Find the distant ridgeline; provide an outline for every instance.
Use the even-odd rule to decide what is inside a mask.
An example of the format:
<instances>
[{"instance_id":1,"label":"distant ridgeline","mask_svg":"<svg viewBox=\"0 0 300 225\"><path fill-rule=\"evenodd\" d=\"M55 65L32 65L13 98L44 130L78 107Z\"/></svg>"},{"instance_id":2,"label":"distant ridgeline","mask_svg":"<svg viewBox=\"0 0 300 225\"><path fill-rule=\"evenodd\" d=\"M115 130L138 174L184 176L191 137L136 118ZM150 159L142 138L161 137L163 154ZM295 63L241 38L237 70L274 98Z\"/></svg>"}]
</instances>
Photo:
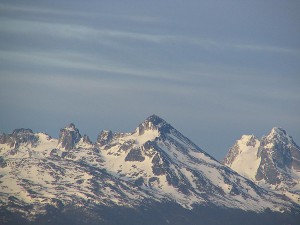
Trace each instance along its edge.
<instances>
[{"instance_id":1,"label":"distant ridgeline","mask_svg":"<svg viewBox=\"0 0 300 225\"><path fill-rule=\"evenodd\" d=\"M140 124L132 133L114 133L110 131L102 131L94 144L87 135L81 135L75 125L71 124L60 130L59 139L55 139L44 133L35 133L29 129L17 129L11 134L0 134L0 224L65 224L159 224L226 224L230 225L239 224L299 224L300 218L299 191L299 175L300 149L282 128L274 128L269 135L260 140L253 136L243 136L230 150L223 163L217 161L160 117L152 115Z\"/></svg>"}]
</instances>

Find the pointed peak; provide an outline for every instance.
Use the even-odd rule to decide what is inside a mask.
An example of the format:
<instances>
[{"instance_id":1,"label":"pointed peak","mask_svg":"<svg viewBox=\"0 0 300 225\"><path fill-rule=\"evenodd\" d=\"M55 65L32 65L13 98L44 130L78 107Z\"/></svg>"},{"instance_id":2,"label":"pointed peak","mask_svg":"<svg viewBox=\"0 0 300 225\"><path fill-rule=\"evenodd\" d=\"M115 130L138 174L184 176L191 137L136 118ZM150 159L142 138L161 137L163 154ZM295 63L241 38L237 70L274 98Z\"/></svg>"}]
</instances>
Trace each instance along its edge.
<instances>
[{"instance_id":1,"label":"pointed peak","mask_svg":"<svg viewBox=\"0 0 300 225\"><path fill-rule=\"evenodd\" d=\"M283 128L277 127L273 127L269 134L266 136L264 137L268 140L278 140L284 142L288 141L289 142L293 142L293 141L292 137L288 135L288 134Z\"/></svg>"},{"instance_id":2,"label":"pointed peak","mask_svg":"<svg viewBox=\"0 0 300 225\"><path fill-rule=\"evenodd\" d=\"M288 135L287 134L287 133L283 128L277 127L273 127L269 135L273 135L278 134L284 136Z\"/></svg>"},{"instance_id":3,"label":"pointed peak","mask_svg":"<svg viewBox=\"0 0 300 225\"><path fill-rule=\"evenodd\" d=\"M19 129L15 129L12 134L5 135L5 133L2 137L0 142L2 143L6 142L10 142L12 143L8 143L12 146L19 147L20 144L25 143L23 144L27 144L31 143L32 147L38 140L38 138L36 134L30 129L27 129L21 128Z\"/></svg>"},{"instance_id":4,"label":"pointed peak","mask_svg":"<svg viewBox=\"0 0 300 225\"><path fill-rule=\"evenodd\" d=\"M69 150L75 147L75 144L79 142L81 138L81 135L79 131L75 126L73 123L71 123L64 128L60 130L59 138L58 143L59 146L66 149L67 150Z\"/></svg>"},{"instance_id":5,"label":"pointed peak","mask_svg":"<svg viewBox=\"0 0 300 225\"><path fill-rule=\"evenodd\" d=\"M73 131L77 130L75 124L73 123L71 123L64 128L66 130Z\"/></svg>"},{"instance_id":6,"label":"pointed peak","mask_svg":"<svg viewBox=\"0 0 300 225\"><path fill-rule=\"evenodd\" d=\"M154 114L150 116L143 122L150 122L154 125L156 126L162 123L166 123L167 122L158 116Z\"/></svg>"},{"instance_id":7,"label":"pointed peak","mask_svg":"<svg viewBox=\"0 0 300 225\"><path fill-rule=\"evenodd\" d=\"M282 128L278 127L273 127L269 134L267 136L268 139L280 138L285 137L285 138L289 138L289 136L286 131Z\"/></svg>"},{"instance_id":8,"label":"pointed peak","mask_svg":"<svg viewBox=\"0 0 300 225\"><path fill-rule=\"evenodd\" d=\"M89 144L93 144L92 143L88 135L84 134L83 138L82 136L82 141L85 143Z\"/></svg>"},{"instance_id":9,"label":"pointed peak","mask_svg":"<svg viewBox=\"0 0 300 225\"><path fill-rule=\"evenodd\" d=\"M154 114L150 116L145 120L138 126L137 131L139 134L140 135L145 134L143 133L147 130L157 130L161 132L169 132L171 128L172 129L174 128L170 125L164 120L158 116Z\"/></svg>"}]
</instances>

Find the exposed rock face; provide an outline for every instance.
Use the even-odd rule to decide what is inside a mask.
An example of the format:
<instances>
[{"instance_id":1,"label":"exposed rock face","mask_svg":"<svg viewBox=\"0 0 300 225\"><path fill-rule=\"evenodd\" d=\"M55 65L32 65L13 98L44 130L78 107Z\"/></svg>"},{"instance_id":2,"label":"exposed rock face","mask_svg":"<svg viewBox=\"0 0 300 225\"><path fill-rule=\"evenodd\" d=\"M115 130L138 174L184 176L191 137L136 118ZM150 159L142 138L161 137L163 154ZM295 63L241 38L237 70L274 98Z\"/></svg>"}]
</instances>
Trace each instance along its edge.
<instances>
[{"instance_id":1,"label":"exposed rock face","mask_svg":"<svg viewBox=\"0 0 300 225\"><path fill-rule=\"evenodd\" d=\"M170 131L173 127L165 121L156 115L152 115L149 117L142 123L138 126L138 131L139 135L143 135L147 130L158 130L162 133L169 133Z\"/></svg>"},{"instance_id":2,"label":"exposed rock face","mask_svg":"<svg viewBox=\"0 0 300 225\"><path fill-rule=\"evenodd\" d=\"M98 135L97 142L100 146L102 146L107 145L112 139L113 138L113 134L112 131L108 131L104 130Z\"/></svg>"},{"instance_id":3,"label":"exposed rock face","mask_svg":"<svg viewBox=\"0 0 300 225\"><path fill-rule=\"evenodd\" d=\"M12 137L11 135L3 133L3 134L0 135L0 144L6 144L10 146L11 147L13 147L15 143L15 142Z\"/></svg>"},{"instance_id":4,"label":"exposed rock face","mask_svg":"<svg viewBox=\"0 0 300 225\"><path fill-rule=\"evenodd\" d=\"M272 185L278 185L282 183L286 184L285 186L291 187L297 183L293 178L293 176L291 173L291 169L298 170L299 166L300 158L299 159L300 148L293 142L292 138L287 135L286 131L281 128L273 128L269 135L262 138L260 146L258 150L258 155L261 159L261 162L258 168L256 176L256 180L259 181L264 180Z\"/></svg>"},{"instance_id":5,"label":"exposed rock face","mask_svg":"<svg viewBox=\"0 0 300 225\"><path fill-rule=\"evenodd\" d=\"M32 146L36 145L38 139L35 135L31 129L26 129L22 128L20 129L15 129L12 134L1 134L0 137L0 144L7 144L11 147L19 148L20 144L29 144Z\"/></svg>"},{"instance_id":6,"label":"exposed rock face","mask_svg":"<svg viewBox=\"0 0 300 225\"><path fill-rule=\"evenodd\" d=\"M244 135L242 139L236 142L234 146L229 151L224 160L224 164L230 167L237 172L264 186L276 191L286 191L288 196L291 196L293 200L300 203L300 186L298 185L300 182L300 148L287 133L284 129L274 127L268 135L263 137L261 140L255 139L248 135Z\"/></svg>"},{"instance_id":7,"label":"exposed rock face","mask_svg":"<svg viewBox=\"0 0 300 225\"><path fill-rule=\"evenodd\" d=\"M142 155L141 150L140 148L134 148L132 149L131 149L125 158L125 161L137 161L141 162L145 160L145 157Z\"/></svg>"},{"instance_id":8,"label":"exposed rock face","mask_svg":"<svg viewBox=\"0 0 300 225\"><path fill-rule=\"evenodd\" d=\"M166 170L168 162L168 161L162 159L162 158L159 153L156 153L152 159L152 170L153 174L157 176L166 174Z\"/></svg>"},{"instance_id":9,"label":"exposed rock face","mask_svg":"<svg viewBox=\"0 0 300 225\"><path fill-rule=\"evenodd\" d=\"M58 141L58 145L66 150L70 150L74 148L77 142L78 143L80 141L81 137L81 135L78 130L73 123L71 123L66 127L60 130L59 140Z\"/></svg>"},{"instance_id":10,"label":"exposed rock face","mask_svg":"<svg viewBox=\"0 0 300 225\"><path fill-rule=\"evenodd\" d=\"M83 143L90 144L91 146L92 142L89 137L90 136L88 136L85 134L82 139L83 139Z\"/></svg>"}]
</instances>

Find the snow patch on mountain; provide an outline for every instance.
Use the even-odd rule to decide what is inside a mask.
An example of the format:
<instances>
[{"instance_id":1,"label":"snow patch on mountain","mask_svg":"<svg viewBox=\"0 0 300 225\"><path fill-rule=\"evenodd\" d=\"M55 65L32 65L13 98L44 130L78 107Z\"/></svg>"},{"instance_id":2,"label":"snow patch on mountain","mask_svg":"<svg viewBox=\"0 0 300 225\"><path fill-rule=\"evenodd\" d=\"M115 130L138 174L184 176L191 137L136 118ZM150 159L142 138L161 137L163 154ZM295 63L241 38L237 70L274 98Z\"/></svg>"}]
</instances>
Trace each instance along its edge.
<instances>
[{"instance_id":1,"label":"snow patch on mountain","mask_svg":"<svg viewBox=\"0 0 300 225\"><path fill-rule=\"evenodd\" d=\"M238 140L234 146L232 151L236 151L237 156L235 157L233 161L227 161L224 165L230 166L232 170L238 171L242 175L249 178L254 179L256 174L256 172L260 164L261 160L262 159L258 157L258 147L260 146L260 142L255 136L251 135L243 135L240 140Z\"/></svg>"}]
</instances>

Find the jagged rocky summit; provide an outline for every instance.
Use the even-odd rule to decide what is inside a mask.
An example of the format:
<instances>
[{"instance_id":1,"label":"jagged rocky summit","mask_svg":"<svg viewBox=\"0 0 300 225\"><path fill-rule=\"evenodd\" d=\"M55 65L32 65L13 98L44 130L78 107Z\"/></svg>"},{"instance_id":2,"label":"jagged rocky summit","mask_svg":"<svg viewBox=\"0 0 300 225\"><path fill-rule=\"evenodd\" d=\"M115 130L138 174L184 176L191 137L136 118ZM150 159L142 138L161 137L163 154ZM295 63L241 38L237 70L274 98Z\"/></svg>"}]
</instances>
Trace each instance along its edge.
<instances>
[{"instance_id":1,"label":"jagged rocky summit","mask_svg":"<svg viewBox=\"0 0 300 225\"><path fill-rule=\"evenodd\" d=\"M73 123L60 130L59 139L55 139L44 133L34 133L29 129L19 129L10 134L0 134L0 215L17 215L28 220L31 225L45 215L60 215L79 210L82 215L86 215L103 224L111 224L104 219L107 214L99 213L99 208L108 210L108 216L116 208L139 210L143 208L154 209L161 207L165 210L163 205L170 204L180 208L180 213L186 216L190 210L195 210L200 207L213 208L217 210L240 210L245 212L262 213L266 211L282 213L300 212L298 205L290 201L286 196L266 190L245 177L240 175L217 161L160 117L152 115L140 124L132 133L114 133L110 131L101 131L95 143L92 143L86 134L82 136ZM248 144L253 147L257 145L255 137ZM232 152L232 159L238 153ZM8 216L8 223L13 220ZM168 224L164 221L157 224ZM143 210L142 217L146 215ZM55 217L51 216L50 221Z\"/></svg>"},{"instance_id":2,"label":"jagged rocky summit","mask_svg":"<svg viewBox=\"0 0 300 225\"><path fill-rule=\"evenodd\" d=\"M229 151L224 160L224 164L228 166L237 172L264 187L278 192L287 196L292 200L300 204L300 148L287 133L284 129L280 128L274 127L268 135L259 139L253 135L243 135L240 140L237 141Z\"/></svg>"}]
</instances>

